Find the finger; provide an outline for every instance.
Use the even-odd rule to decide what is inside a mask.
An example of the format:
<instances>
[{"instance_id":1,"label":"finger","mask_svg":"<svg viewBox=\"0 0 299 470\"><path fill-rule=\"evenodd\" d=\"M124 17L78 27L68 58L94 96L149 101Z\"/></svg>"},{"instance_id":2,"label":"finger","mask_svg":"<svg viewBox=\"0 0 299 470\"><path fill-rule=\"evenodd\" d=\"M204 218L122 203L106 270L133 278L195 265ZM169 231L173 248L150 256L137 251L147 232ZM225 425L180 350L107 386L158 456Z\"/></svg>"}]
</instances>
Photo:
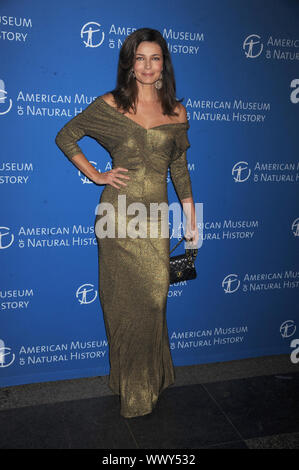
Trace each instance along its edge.
<instances>
[{"instance_id":1,"label":"finger","mask_svg":"<svg viewBox=\"0 0 299 470\"><path fill-rule=\"evenodd\" d=\"M110 184L110 185L118 189L120 188L114 183L112 182L108 184Z\"/></svg>"},{"instance_id":2,"label":"finger","mask_svg":"<svg viewBox=\"0 0 299 470\"><path fill-rule=\"evenodd\" d=\"M126 179L130 179L130 177L121 173L122 172L119 172L115 174L117 177L125 178Z\"/></svg>"},{"instance_id":3,"label":"finger","mask_svg":"<svg viewBox=\"0 0 299 470\"><path fill-rule=\"evenodd\" d=\"M121 181L117 181L117 183L123 186L127 186L127 184Z\"/></svg>"},{"instance_id":4,"label":"finger","mask_svg":"<svg viewBox=\"0 0 299 470\"><path fill-rule=\"evenodd\" d=\"M194 240L193 245L196 247L198 247L199 237L196 237Z\"/></svg>"},{"instance_id":5,"label":"finger","mask_svg":"<svg viewBox=\"0 0 299 470\"><path fill-rule=\"evenodd\" d=\"M129 170L126 168L118 167L114 169L117 171L123 171L127 172Z\"/></svg>"},{"instance_id":6,"label":"finger","mask_svg":"<svg viewBox=\"0 0 299 470\"><path fill-rule=\"evenodd\" d=\"M191 241L192 246L197 246L198 241L198 237L199 238L197 233L194 231L192 231L191 234L191 238L190 243Z\"/></svg>"},{"instance_id":7,"label":"finger","mask_svg":"<svg viewBox=\"0 0 299 470\"><path fill-rule=\"evenodd\" d=\"M196 234L194 234L193 239L193 244L196 245L197 245L197 244L199 240L199 236Z\"/></svg>"},{"instance_id":8,"label":"finger","mask_svg":"<svg viewBox=\"0 0 299 470\"><path fill-rule=\"evenodd\" d=\"M119 174L116 176L119 178L126 179L130 179L130 177L125 175Z\"/></svg>"},{"instance_id":9,"label":"finger","mask_svg":"<svg viewBox=\"0 0 299 470\"><path fill-rule=\"evenodd\" d=\"M119 184L124 185L128 185L126 183L121 180L119 176L118 176L113 179Z\"/></svg>"},{"instance_id":10,"label":"finger","mask_svg":"<svg viewBox=\"0 0 299 470\"><path fill-rule=\"evenodd\" d=\"M110 172L112 171L108 172L107 173L107 174L109 178L110 182L108 183L111 184L112 182L112 181L116 180L117 183L123 184L125 183L123 183L118 179L120 176L121 175L116 175L112 173ZM113 176L113 180L112 179Z\"/></svg>"}]
</instances>

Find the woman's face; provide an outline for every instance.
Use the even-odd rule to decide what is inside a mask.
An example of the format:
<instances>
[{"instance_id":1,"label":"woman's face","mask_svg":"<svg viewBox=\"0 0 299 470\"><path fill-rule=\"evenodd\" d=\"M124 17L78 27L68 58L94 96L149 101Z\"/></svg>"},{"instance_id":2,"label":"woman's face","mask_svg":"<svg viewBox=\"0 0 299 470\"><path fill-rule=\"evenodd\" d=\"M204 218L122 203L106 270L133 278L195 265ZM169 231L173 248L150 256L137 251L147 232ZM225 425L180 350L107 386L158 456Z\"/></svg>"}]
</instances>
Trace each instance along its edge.
<instances>
[{"instance_id":1,"label":"woman's face","mask_svg":"<svg viewBox=\"0 0 299 470\"><path fill-rule=\"evenodd\" d=\"M133 69L135 73L136 79L144 84L152 84L160 78L161 72L163 69L163 54L160 45L154 42L144 41L139 44L139 45L136 51L135 60Z\"/></svg>"}]
</instances>

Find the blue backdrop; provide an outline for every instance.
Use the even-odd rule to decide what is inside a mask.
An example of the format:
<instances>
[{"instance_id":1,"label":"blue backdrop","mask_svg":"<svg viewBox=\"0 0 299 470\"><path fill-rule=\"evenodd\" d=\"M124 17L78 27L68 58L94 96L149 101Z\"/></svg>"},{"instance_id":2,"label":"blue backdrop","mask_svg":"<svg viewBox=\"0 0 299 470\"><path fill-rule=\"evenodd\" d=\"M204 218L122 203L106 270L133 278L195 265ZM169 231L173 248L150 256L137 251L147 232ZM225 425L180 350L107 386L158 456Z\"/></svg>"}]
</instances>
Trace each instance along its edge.
<instances>
[{"instance_id":1,"label":"blue backdrop","mask_svg":"<svg viewBox=\"0 0 299 470\"><path fill-rule=\"evenodd\" d=\"M167 41L174 65L178 98L182 98L188 113L190 148L187 153L195 202L203 203L203 241L197 260L198 279L169 286L167 317L172 356L175 365L188 365L291 352L289 343L297 336L299 277L298 257L299 227L298 189L299 179L298 145L299 73L298 2L294 0L252 0L250 4L236 0L185 1L177 0L142 2L138 0L103 2L96 0L53 0L49 2L13 0L2 0L0 4L0 45L1 49L0 94L1 158L0 168L1 198L0 252L1 260L0 313L0 382L2 386L42 381L109 374L108 347L98 293L98 266L96 238L93 231L96 207L103 187L93 184L70 163L55 144L55 136L60 128L98 96L115 87L119 50L126 36L140 27L151 27L159 30ZM111 159L106 150L86 137L79 143L90 162L101 172L111 169ZM178 201L172 183L168 177L169 201Z\"/></svg>"}]
</instances>

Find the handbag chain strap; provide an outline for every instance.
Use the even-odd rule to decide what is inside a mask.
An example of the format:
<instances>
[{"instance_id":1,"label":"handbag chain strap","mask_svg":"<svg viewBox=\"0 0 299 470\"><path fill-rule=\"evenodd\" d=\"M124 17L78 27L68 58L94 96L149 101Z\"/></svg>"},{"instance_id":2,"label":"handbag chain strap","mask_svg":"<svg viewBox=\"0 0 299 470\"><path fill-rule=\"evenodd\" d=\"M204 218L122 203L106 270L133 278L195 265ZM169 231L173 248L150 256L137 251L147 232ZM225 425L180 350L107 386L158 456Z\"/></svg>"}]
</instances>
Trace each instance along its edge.
<instances>
[{"instance_id":1,"label":"handbag chain strap","mask_svg":"<svg viewBox=\"0 0 299 470\"><path fill-rule=\"evenodd\" d=\"M170 252L170 254L174 251L177 246L185 239L183 237L174 247Z\"/></svg>"},{"instance_id":2,"label":"handbag chain strap","mask_svg":"<svg viewBox=\"0 0 299 470\"><path fill-rule=\"evenodd\" d=\"M193 248L195 249L190 248L192 249L186 249L185 251L190 253L194 258L196 257L198 253L198 249ZM184 237L182 237L182 238L173 248L170 252L170 254L174 251L179 244L184 240Z\"/></svg>"}]
</instances>

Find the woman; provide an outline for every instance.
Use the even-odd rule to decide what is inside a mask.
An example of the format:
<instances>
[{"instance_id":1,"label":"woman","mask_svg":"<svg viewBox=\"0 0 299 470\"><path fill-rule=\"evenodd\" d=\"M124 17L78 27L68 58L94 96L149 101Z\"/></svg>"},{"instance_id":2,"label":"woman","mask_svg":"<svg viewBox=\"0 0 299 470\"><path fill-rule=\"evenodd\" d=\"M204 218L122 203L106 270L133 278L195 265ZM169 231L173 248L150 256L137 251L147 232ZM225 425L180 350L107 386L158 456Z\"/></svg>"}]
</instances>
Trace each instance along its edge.
<instances>
[{"instance_id":1,"label":"woman","mask_svg":"<svg viewBox=\"0 0 299 470\"><path fill-rule=\"evenodd\" d=\"M169 286L169 229L166 237L161 234L165 221L160 215L155 216L150 213L152 203L168 203L167 190L167 172L169 166L172 179L187 218L187 231L184 236L192 239L192 247L196 246L199 238L195 217L195 209L185 151L190 146L187 135L189 126L185 107L175 99L176 89L172 63L166 42L158 30L143 28L132 33L123 43L119 57L117 87L110 92L98 97L81 113L68 122L57 135L56 143L77 168L96 184L106 185L101 195L95 222L99 259L99 291L109 346L110 369L109 386L120 398L122 417L130 418L151 413L162 391L174 382L174 370L170 352L166 318L166 305ZM93 137L109 151L113 163L111 170L101 174L89 163L76 142L84 136ZM137 223L144 228L143 234L136 235L133 213L128 207L137 203L147 210L146 216ZM158 237L152 234L148 227L158 230ZM105 232L108 226L112 233Z\"/></svg>"}]
</instances>

